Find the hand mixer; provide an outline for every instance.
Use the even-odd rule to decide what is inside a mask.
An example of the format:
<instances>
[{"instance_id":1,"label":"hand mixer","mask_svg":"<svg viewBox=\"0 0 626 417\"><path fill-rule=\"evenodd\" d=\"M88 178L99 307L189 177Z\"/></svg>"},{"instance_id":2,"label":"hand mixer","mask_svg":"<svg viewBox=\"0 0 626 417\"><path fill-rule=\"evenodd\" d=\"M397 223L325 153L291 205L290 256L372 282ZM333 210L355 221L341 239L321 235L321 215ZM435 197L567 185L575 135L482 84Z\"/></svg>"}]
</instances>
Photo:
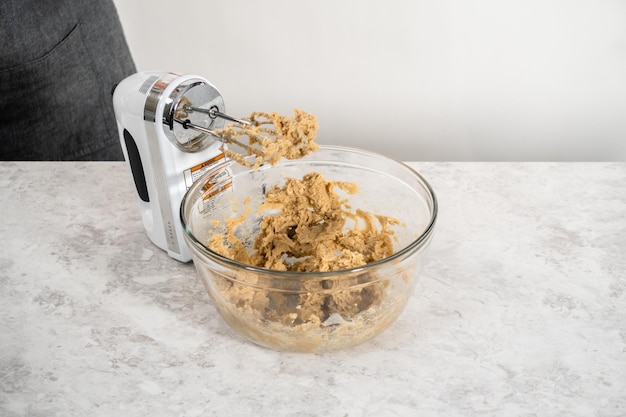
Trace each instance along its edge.
<instances>
[{"instance_id":1,"label":"hand mixer","mask_svg":"<svg viewBox=\"0 0 626 417\"><path fill-rule=\"evenodd\" d=\"M132 75L120 82L113 92L113 103L121 145L137 190L144 226L151 241L175 259L184 262L191 260L191 254L184 241L179 214L180 203L186 191L196 179L226 159L222 150L222 139L215 131L223 127L226 120L248 125L249 121L232 117L225 113L224 100L219 91L204 78L194 75L182 75L171 73L144 72Z\"/></svg>"}]
</instances>

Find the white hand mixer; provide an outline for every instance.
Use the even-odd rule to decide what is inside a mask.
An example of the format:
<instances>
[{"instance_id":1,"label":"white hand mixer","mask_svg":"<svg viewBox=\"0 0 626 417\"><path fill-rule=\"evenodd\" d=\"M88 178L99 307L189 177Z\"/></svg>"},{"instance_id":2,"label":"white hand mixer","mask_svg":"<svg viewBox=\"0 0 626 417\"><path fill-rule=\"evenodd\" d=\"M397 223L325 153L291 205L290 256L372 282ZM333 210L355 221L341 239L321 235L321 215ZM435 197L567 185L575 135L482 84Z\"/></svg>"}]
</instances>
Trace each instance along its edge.
<instances>
[{"instance_id":1,"label":"white hand mixer","mask_svg":"<svg viewBox=\"0 0 626 417\"><path fill-rule=\"evenodd\" d=\"M224 101L219 91L204 78L194 75L182 75L171 73L144 72L132 75L120 82L113 92L113 104L121 143L125 158L130 168L138 194L144 226L151 241L164 250L173 258L183 262L191 261L191 253L184 242L179 213L182 197L194 181L207 171L224 161L221 138L215 131L224 127L225 120L248 125L249 121L232 117L225 113Z\"/></svg>"}]
</instances>

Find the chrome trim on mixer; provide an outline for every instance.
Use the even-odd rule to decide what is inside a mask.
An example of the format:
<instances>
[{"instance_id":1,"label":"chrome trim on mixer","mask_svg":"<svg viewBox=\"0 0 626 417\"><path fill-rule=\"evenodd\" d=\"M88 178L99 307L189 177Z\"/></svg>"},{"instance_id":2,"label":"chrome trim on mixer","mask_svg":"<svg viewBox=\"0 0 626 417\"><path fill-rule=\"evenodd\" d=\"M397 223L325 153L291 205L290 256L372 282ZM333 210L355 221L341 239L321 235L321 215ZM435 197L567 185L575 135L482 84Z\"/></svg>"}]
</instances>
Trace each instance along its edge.
<instances>
[{"instance_id":1,"label":"chrome trim on mixer","mask_svg":"<svg viewBox=\"0 0 626 417\"><path fill-rule=\"evenodd\" d=\"M168 97L160 96L164 104L162 119L164 134L176 148L184 152L198 152L214 143L215 135L212 131L222 126L224 121L217 121L205 110L193 105L214 107L218 110L224 110L223 99L218 90L205 80L198 78L190 78L176 85ZM195 133L186 129L192 128Z\"/></svg>"},{"instance_id":2,"label":"chrome trim on mixer","mask_svg":"<svg viewBox=\"0 0 626 417\"><path fill-rule=\"evenodd\" d=\"M152 86L146 98L144 109L144 121L155 122L156 120L156 109L164 91L169 85L173 80L179 77L179 75L172 73L167 73L157 80Z\"/></svg>"},{"instance_id":3,"label":"chrome trim on mixer","mask_svg":"<svg viewBox=\"0 0 626 417\"><path fill-rule=\"evenodd\" d=\"M153 85L155 81L159 79L159 75L153 75L146 79L146 81L140 86L139 91L139 93L143 95L147 94L151 86Z\"/></svg>"},{"instance_id":4,"label":"chrome trim on mixer","mask_svg":"<svg viewBox=\"0 0 626 417\"><path fill-rule=\"evenodd\" d=\"M172 131L174 124L175 113L179 110L179 105L181 104L181 100L186 96L187 92L196 87L202 85L206 84L201 80L191 79L189 83L183 86L180 86L173 91L169 98L166 102L163 113L163 121ZM184 104L181 110L185 110Z\"/></svg>"}]
</instances>

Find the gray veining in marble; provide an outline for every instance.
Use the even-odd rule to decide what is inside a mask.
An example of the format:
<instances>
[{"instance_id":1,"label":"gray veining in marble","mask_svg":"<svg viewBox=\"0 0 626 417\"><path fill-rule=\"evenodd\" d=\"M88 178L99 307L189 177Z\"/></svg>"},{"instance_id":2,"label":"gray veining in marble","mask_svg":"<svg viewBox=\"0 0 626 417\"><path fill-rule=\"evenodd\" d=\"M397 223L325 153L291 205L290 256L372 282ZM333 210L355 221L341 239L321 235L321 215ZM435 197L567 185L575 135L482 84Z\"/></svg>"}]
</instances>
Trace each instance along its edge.
<instances>
[{"instance_id":1,"label":"gray veining in marble","mask_svg":"<svg viewBox=\"0 0 626 417\"><path fill-rule=\"evenodd\" d=\"M626 163L411 163L430 181L439 196L441 212L430 255L409 305L397 323L377 339L351 350L321 355L287 354L260 348L240 338L219 318L190 264L179 264L149 242L144 233L132 181L123 163L0 163L0 238L3 242L0 257L0 416L294 416L601 416L626 416Z\"/></svg>"}]
</instances>

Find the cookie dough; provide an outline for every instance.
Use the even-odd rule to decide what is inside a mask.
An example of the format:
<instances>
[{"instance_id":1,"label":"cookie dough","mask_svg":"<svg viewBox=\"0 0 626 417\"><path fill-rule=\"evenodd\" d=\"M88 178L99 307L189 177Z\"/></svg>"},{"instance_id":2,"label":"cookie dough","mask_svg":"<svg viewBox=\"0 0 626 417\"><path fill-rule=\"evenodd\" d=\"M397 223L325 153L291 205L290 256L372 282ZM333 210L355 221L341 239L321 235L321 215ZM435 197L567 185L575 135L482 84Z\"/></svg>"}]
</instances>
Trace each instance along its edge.
<instances>
[{"instance_id":1,"label":"cookie dough","mask_svg":"<svg viewBox=\"0 0 626 417\"><path fill-rule=\"evenodd\" d=\"M209 243L209 247L219 254L249 265L280 271L322 272L353 268L382 259L393 253L393 226L398 224L397 220L383 215L373 214L359 209L351 210L347 198L341 198L335 188L351 195L357 191L357 185L353 183L327 181L321 174L312 172L299 179L289 178L282 187L275 186L266 192L264 203L258 208L259 212L275 212L263 217L253 247L248 251L237 235L237 228L250 213L249 209L240 217L228 220L227 234L214 234Z\"/></svg>"},{"instance_id":2,"label":"cookie dough","mask_svg":"<svg viewBox=\"0 0 626 417\"><path fill-rule=\"evenodd\" d=\"M217 233L210 238L209 246L213 251L242 263L273 270L303 272L323 272L354 268L393 255L394 227L400 223L396 219L351 208L348 196L358 191L355 183L327 181L320 173L312 172L300 179L288 178L283 186L275 186L266 192L265 201L257 210L262 216L259 233L254 237L253 247L248 248L238 236L247 236L246 231L239 230L247 216L253 215L252 207L246 207L242 215L227 220L224 233ZM259 325L267 330L268 323L301 328L302 338L311 337L319 341L321 337L328 337L326 326L350 323L353 327L374 327L371 331L376 330L371 317L385 310L378 310L386 295L387 281L368 273L333 276L324 280L303 278L292 282L288 292L272 291L259 284L257 274L242 271L234 281L216 277L218 290L231 307L238 309L236 322L243 317L249 317L239 327L252 320L260 319ZM311 328L318 328L317 336L311 336Z\"/></svg>"},{"instance_id":3,"label":"cookie dough","mask_svg":"<svg viewBox=\"0 0 626 417\"><path fill-rule=\"evenodd\" d=\"M223 129L216 130L216 134L222 137L223 142L236 145L244 150L248 156L256 156L252 162L243 155L230 149L223 149L225 155L240 164L255 169L265 163L275 165L281 158L292 159L298 159L312 152L316 151L319 147L315 140L319 126L316 117L299 109L295 109L293 117L283 116L275 112L268 113L260 112L254 112L247 118L251 123L250 125L230 124Z\"/></svg>"}]
</instances>

